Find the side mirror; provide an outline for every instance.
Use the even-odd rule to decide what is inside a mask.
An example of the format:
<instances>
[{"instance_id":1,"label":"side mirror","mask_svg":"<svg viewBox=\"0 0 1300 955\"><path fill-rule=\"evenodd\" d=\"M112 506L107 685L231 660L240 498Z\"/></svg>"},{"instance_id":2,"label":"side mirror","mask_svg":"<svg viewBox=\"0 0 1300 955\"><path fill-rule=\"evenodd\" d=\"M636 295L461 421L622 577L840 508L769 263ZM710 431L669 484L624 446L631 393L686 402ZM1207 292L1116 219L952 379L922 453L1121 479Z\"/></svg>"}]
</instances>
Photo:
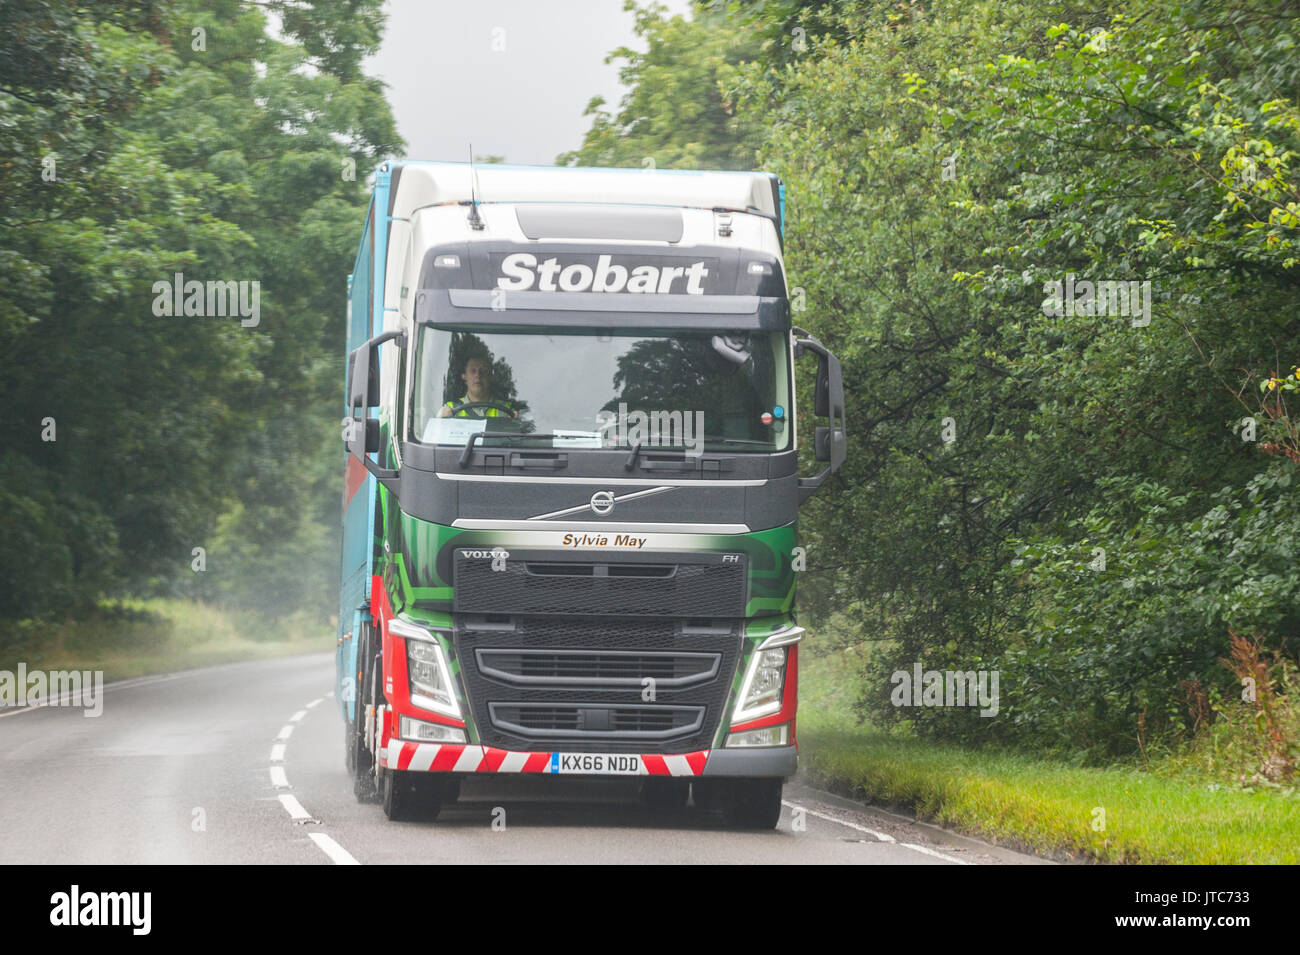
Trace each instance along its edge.
<instances>
[{"instance_id":1,"label":"side mirror","mask_svg":"<svg viewBox=\"0 0 1300 955\"><path fill-rule=\"evenodd\" d=\"M369 409L380 404L379 373L379 348L384 342L396 340L400 348L404 343L404 333L395 330L386 332L367 341L350 354L347 383L348 417L353 420L346 432L346 447L349 453L356 457L376 479L393 493L397 493L399 482L399 471L380 467L370 456L380 450L379 420L369 417Z\"/></svg>"},{"instance_id":2,"label":"side mirror","mask_svg":"<svg viewBox=\"0 0 1300 955\"><path fill-rule=\"evenodd\" d=\"M828 425L816 427L814 437L814 453L816 460L828 462L828 467L812 478L799 478L800 503L812 494L828 477L842 466L847 454L846 418L841 366L837 358L817 340L801 329L796 329L796 356L809 349L818 355L818 366L814 394L814 415L830 419Z\"/></svg>"},{"instance_id":3,"label":"side mirror","mask_svg":"<svg viewBox=\"0 0 1300 955\"><path fill-rule=\"evenodd\" d=\"M348 379L349 383L348 399L350 408L369 408L377 406L380 402L379 385L378 349L367 347L371 344L367 342L356 349L350 354Z\"/></svg>"},{"instance_id":4,"label":"side mirror","mask_svg":"<svg viewBox=\"0 0 1300 955\"><path fill-rule=\"evenodd\" d=\"M818 369L815 383L814 402L814 412L817 417L827 417L831 416L830 403L830 385L829 380L830 372L829 365L830 357L828 353L818 353ZM818 460L825 460L819 456Z\"/></svg>"}]
</instances>

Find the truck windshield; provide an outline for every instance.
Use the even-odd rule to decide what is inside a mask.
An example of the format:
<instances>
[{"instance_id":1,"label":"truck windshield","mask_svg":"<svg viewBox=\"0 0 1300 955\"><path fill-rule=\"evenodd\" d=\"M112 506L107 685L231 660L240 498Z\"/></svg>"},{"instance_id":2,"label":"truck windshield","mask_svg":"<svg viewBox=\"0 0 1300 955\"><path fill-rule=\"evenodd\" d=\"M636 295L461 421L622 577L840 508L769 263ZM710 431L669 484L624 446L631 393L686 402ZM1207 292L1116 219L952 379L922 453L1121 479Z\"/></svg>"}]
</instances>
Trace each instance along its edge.
<instances>
[{"instance_id":1,"label":"truck windshield","mask_svg":"<svg viewBox=\"0 0 1300 955\"><path fill-rule=\"evenodd\" d=\"M648 332L644 331L504 332L488 328L454 331L422 326L415 357L413 414L409 439L425 443L463 446L474 433L483 434L478 442L491 445L493 436L537 435L528 445L564 448L665 448L690 452L771 453L789 448L791 436L787 335L781 332Z\"/></svg>"}]
</instances>

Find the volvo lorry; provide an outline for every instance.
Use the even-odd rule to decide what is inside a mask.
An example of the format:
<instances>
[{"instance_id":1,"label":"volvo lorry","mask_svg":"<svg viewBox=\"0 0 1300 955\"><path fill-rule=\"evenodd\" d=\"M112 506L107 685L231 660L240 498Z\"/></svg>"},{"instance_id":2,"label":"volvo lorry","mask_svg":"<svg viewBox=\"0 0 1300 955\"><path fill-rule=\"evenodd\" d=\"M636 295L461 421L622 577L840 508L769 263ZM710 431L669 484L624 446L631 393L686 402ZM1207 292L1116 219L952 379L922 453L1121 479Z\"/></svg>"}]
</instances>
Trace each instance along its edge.
<instances>
[{"instance_id":1,"label":"volvo lorry","mask_svg":"<svg viewBox=\"0 0 1300 955\"><path fill-rule=\"evenodd\" d=\"M793 325L783 257L784 193L778 177L760 172L657 171L392 161L378 166L348 295L342 557L336 691L357 799L380 802L388 818L434 817L470 776L524 773L541 786L563 775L639 777L647 800L719 813L732 826L770 828L779 824L783 781L795 772L799 627L796 616L797 508L845 459L846 435L840 364L818 341ZM799 474L795 364L812 372L813 474Z\"/></svg>"}]
</instances>

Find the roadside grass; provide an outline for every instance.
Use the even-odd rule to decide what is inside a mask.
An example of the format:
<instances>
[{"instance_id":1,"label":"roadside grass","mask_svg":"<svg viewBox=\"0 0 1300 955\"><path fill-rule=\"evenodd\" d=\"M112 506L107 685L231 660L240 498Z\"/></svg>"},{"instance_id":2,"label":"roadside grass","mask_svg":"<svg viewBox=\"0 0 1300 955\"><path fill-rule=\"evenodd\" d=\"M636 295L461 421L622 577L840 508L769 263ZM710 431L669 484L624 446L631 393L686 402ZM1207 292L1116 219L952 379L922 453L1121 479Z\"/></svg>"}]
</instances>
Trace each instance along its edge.
<instances>
[{"instance_id":1,"label":"roadside grass","mask_svg":"<svg viewBox=\"0 0 1300 955\"><path fill-rule=\"evenodd\" d=\"M271 623L256 613L227 610L191 601L159 599L106 602L85 619L52 622L23 621L0 630L0 669L15 672L19 662L25 663L28 670L103 670L105 682L227 663L332 650L336 641L329 626L301 612Z\"/></svg>"},{"instance_id":2,"label":"roadside grass","mask_svg":"<svg viewBox=\"0 0 1300 955\"><path fill-rule=\"evenodd\" d=\"M1137 767L1085 768L1003 750L977 750L926 741L857 724L851 707L856 691L852 649L820 657L800 654L800 773L817 785L853 797L913 811L924 818L998 842L1052 856L1102 862L1199 864L1300 863L1300 798L1293 789L1255 791L1223 785L1221 771L1196 773L1184 757L1146 771Z\"/></svg>"}]
</instances>

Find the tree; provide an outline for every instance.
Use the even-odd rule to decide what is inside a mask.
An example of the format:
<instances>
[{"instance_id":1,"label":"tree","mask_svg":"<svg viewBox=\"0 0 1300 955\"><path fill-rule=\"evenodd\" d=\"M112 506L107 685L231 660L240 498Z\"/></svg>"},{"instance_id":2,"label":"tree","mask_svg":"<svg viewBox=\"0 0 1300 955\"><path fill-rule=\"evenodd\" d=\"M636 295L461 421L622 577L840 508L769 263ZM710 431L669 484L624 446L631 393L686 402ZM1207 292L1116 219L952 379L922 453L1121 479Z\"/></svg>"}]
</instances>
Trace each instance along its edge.
<instances>
[{"instance_id":1,"label":"tree","mask_svg":"<svg viewBox=\"0 0 1300 955\"><path fill-rule=\"evenodd\" d=\"M1249 398L1294 367L1297 201L1296 16L1287 8L1136 0L1102 11L1066 3L714 3L697 9L758 46L759 55L717 63L716 84L734 114L730 142L757 143L756 165L779 172L787 189L787 272L809 307L798 321L837 351L843 363L852 440L847 466L802 519L801 540L825 577L804 590L803 612L847 614L878 647L863 675L861 712L880 722L905 717L922 731L975 741L997 739L1101 758L1133 748L1139 718L1147 733L1176 733L1182 681L1221 682L1229 629L1267 628L1275 645L1296 635L1295 597L1285 571L1300 525L1290 500L1292 420L1283 408ZM699 52L706 43L682 24L628 73L634 87L617 121L598 113L584 155L630 158L654 142L678 156L698 138L688 119L674 129L654 65ZM951 708L900 711L890 704L890 673L921 662L926 670L1000 669L1005 696L998 720ZM1220 550L1242 563L1215 569ZM798 51L788 42L795 25L805 31Z\"/></svg>"},{"instance_id":2,"label":"tree","mask_svg":"<svg viewBox=\"0 0 1300 955\"><path fill-rule=\"evenodd\" d=\"M334 523L334 483L318 465L336 449L337 381L343 346L342 291L365 201L356 173L400 145L379 84L361 75L356 64L377 44L378 0L278 3L290 42L272 40L259 7L220 0L134 4L125 10L27 2L6 5L0 22L13 42L0 62L0 107L10 133L0 145L0 178L8 201L0 212L0 317L3 375L6 517L42 531L6 538L4 564L11 574L31 565L33 537L52 555L53 581L28 576L10 580L9 616L55 610L113 589L160 590L188 582L200 592L233 596L258 579L267 587L304 572L268 555L293 552L294 540L317 538L319 521ZM158 283L174 284L177 272L186 280L234 282L260 286L259 321L157 314ZM189 568L193 546L206 546L224 573L197 578ZM319 568L331 563L325 548L311 554ZM53 441L41 422L56 422Z\"/></svg>"},{"instance_id":3,"label":"tree","mask_svg":"<svg viewBox=\"0 0 1300 955\"><path fill-rule=\"evenodd\" d=\"M626 0L624 9L635 13L635 34L649 45L645 54L623 46L613 51L605 61L624 60L619 79L629 90L615 114L603 109L604 98L594 97L583 114L594 118L581 148L558 157L556 165L572 165L655 168L751 169L760 126L742 121L720 87L720 77L727 68L757 56L760 47L723 13L696 8L694 19L666 15L666 8L657 2L639 9L632 0Z\"/></svg>"}]
</instances>

